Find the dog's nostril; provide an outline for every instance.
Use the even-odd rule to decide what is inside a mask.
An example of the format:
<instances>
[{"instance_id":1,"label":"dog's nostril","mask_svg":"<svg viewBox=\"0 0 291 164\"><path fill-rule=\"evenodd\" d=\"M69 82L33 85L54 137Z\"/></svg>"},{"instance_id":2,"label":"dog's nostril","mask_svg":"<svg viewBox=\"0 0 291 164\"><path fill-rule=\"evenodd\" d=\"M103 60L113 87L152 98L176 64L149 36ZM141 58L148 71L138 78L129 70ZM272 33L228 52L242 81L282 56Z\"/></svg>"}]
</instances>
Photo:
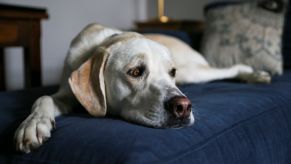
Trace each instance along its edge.
<instances>
[{"instance_id":1,"label":"dog's nostril","mask_svg":"<svg viewBox=\"0 0 291 164\"><path fill-rule=\"evenodd\" d=\"M176 113L177 112L178 113L182 113L183 111L183 106L181 105L177 105Z\"/></svg>"},{"instance_id":2,"label":"dog's nostril","mask_svg":"<svg viewBox=\"0 0 291 164\"><path fill-rule=\"evenodd\" d=\"M192 105L190 103L187 107L187 109L189 112L192 108Z\"/></svg>"}]
</instances>

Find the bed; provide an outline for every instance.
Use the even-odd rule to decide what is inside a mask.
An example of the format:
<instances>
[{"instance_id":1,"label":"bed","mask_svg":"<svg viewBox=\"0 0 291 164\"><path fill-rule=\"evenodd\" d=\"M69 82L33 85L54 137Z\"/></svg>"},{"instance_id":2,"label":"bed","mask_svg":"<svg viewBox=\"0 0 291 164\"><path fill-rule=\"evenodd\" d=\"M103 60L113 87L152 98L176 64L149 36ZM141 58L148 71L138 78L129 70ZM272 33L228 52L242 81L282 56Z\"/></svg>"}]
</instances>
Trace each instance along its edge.
<instances>
[{"instance_id":1,"label":"bed","mask_svg":"<svg viewBox=\"0 0 291 164\"><path fill-rule=\"evenodd\" d=\"M285 70L285 74L279 77L275 77L272 84L247 84L230 81L223 81L201 84L183 85L179 87L191 100L194 105L194 112L196 119L194 126L178 129L155 129L137 125L113 117L99 118L94 118L90 116L80 107L72 114L61 116L56 119L57 127L53 132L50 140L37 150L29 154L23 154L15 152L13 142L14 131L23 119L29 114L32 103L38 96L55 92L58 87L45 87L16 91L4 92L0 93L0 141L1 145L0 156L0 163L118 163L188 163L211 164L215 163L236 164L254 163L267 164L291 164L291 70Z\"/></svg>"},{"instance_id":2,"label":"bed","mask_svg":"<svg viewBox=\"0 0 291 164\"><path fill-rule=\"evenodd\" d=\"M284 75L274 77L272 84L248 84L231 81L219 81L203 84L182 85L178 87L189 97L194 107L195 124L190 127L175 129L154 129L130 123L114 117L96 118L92 117L80 106L76 108L73 114L64 115L56 118L57 128L53 130L52 136L43 146L29 154L23 154L15 151L13 136L16 129L23 120L29 115L32 104L39 96L55 93L57 86L43 87L16 91L0 92L0 163L23 163L31 164L36 163L53 164L68 163L72 164L77 163L124 163L128 164L153 163L169 163L218 164L291 164L291 68L290 64L291 40L291 22L288 18L283 37L283 49L285 65ZM286 15L291 15L290 9Z\"/></svg>"}]
</instances>

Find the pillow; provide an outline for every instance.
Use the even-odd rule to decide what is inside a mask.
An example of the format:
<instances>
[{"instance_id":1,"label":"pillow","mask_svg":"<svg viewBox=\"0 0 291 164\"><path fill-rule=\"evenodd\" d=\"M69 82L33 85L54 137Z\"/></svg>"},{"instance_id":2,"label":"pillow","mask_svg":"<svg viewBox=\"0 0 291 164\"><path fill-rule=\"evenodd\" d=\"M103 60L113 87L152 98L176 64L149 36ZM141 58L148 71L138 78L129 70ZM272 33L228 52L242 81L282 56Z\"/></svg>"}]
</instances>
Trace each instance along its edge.
<instances>
[{"instance_id":1,"label":"pillow","mask_svg":"<svg viewBox=\"0 0 291 164\"><path fill-rule=\"evenodd\" d=\"M281 39L282 35L284 19L284 3L279 4L278 0L265 0L264 2L260 2L226 3L212 4L206 8L205 15L206 13L206 28L201 49L202 53L211 65L215 67L229 67L235 64L244 64L252 66L257 71L266 71L273 75L278 74L282 74L283 70L283 66L281 48L282 43ZM278 3L277 6L271 6L266 2L272 2L270 1Z\"/></svg>"}]
</instances>

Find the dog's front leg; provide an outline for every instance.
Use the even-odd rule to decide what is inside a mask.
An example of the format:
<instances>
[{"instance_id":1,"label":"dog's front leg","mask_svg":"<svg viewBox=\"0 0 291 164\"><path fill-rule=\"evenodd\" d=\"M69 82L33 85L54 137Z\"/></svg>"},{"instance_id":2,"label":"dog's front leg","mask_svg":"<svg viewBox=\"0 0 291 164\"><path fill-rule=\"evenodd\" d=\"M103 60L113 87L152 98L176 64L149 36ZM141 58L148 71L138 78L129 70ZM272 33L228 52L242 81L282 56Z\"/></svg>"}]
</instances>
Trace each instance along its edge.
<instances>
[{"instance_id":1,"label":"dog's front leg","mask_svg":"<svg viewBox=\"0 0 291 164\"><path fill-rule=\"evenodd\" d=\"M33 105L31 114L23 121L16 131L15 135L16 149L23 152L28 153L32 150L42 145L51 135L51 131L55 126L55 117L65 113L67 113L71 110L72 103L67 102L74 102L73 97L67 90L65 92L62 88L60 91L55 94L51 96L43 96L37 99Z\"/></svg>"},{"instance_id":2,"label":"dog's front leg","mask_svg":"<svg viewBox=\"0 0 291 164\"><path fill-rule=\"evenodd\" d=\"M38 99L35 102L32 108L32 112L21 124L18 128L15 134L16 148L18 150L23 152L28 153L33 149L34 149L40 146L46 140L50 137L50 132L55 125L55 121L54 117L55 113L54 111L56 107L54 101L51 96L43 96Z\"/></svg>"}]
</instances>

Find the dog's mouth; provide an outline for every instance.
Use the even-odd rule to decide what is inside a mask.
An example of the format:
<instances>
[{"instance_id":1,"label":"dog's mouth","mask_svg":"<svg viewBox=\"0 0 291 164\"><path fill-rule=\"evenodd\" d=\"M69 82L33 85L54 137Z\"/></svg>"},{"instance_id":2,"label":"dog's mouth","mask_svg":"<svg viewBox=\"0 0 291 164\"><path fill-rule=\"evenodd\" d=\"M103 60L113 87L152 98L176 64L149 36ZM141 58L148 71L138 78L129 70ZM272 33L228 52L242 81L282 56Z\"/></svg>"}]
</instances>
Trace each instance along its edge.
<instances>
[{"instance_id":1,"label":"dog's mouth","mask_svg":"<svg viewBox=\"0 0 291 164\"><path fill-rule=\"evenodd\" d=\"M187 97L183 96L174 96L169 99L165 100L161 106L161 104L157 102L154 106L150 106L144 105L143 106L138 108L136 107L128 107L125 109L120 111L122 112L118 114L118 115L122 117L124 119L130 122L144 126L155 128L180 128L189 126L193 125L194 121L194 117L192 111L192 105L190 101Z\"/></svg>"},{"instance_id":2,"label":"dog's mouth","mask_svg":"<svg viewBox=\"0 0 291 164\"><path fill-rule=\"evenodd\" d=\"M191 113L189 117L179 118L176 117L171 113L164 109L163 108L164 112L157 114L156 115L156 116L161 115L159 116L164 115L161 117L149 117L149 115L146 115L139 113L134 114L135 117L127 117L130 115L126 114L126 115L127 116L122 118L124 119L135 124L137 124L148 127L161 129L166 128L181 128L190 126L194 124L194 118L192 112ZM152 116L156 114L150 114Z\"/></svg>"},{"instance_id":3,"label":"dog's mouth","mask_svg":"<svg viewBox=\"0 0 291 164\"><path fill-rule=\"evenodd\" d=\"M192 113L192 111L189 117L183 118L178 118L173 115L173 114L166 112L166 116L164 121L160 122L160 124L146 124L142 123L143 125L148 126L155 128L182 128L192 126L194 123L194 117Z\"/></svg>"},{"instance_id":4,"label":"dog's mouth","mask_svg":"<svg viewBox=\"0 0 291 164\"><path fill-rule=\"evenodd\" d=\"M192 115L187 118L179 119L171 117L167 120L167 122L163 125L162 126L166 128L181 128L190 126L194 124L194 119Z\"/></svg>"},{"instance_id":5,"label":"dog's mouth","mask_svg":"<svg viewBox=\"0 0 291 164\"><path fill-rule=\"evenodd\" d=\"M159 125L155 125L155 124L153 125L141 123L141 125L150 127L155 128L161 129L166 128L172 128L176 129L177 128L181 128L188 127L193 125L193 121L192 123L190 117L189 119L179 120L170 120L163 124Z\"/></svg>"}]
</instances>

